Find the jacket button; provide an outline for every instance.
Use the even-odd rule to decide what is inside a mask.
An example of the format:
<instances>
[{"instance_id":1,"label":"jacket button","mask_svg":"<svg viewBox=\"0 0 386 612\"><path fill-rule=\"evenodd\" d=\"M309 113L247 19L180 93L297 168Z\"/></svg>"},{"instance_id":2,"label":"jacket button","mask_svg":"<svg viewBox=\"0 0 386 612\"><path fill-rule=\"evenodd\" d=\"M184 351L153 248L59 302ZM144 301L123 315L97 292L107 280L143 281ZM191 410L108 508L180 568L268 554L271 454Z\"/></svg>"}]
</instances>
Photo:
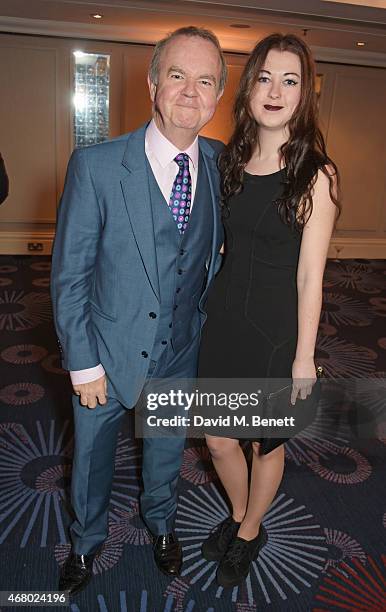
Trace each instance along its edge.
<instances>
[{"instance_id":1,"label":"jacket button","mask_svg":"<svg viewBox=\"0 0 386 612\"><path fill-rule=\"evenodd\" d=\"M172 323L170 323L169 326L169 328L172 328Z\"/></svg>"},{"instance_id":2,"label":"jacket button","mask_svg":"<svg viewBox=\"0 0 386 612\"><path fill-rule=\"evenodd\" d=\"M179 269L177 273L180 275L184 274L183 273L183 270L181 269Z\"/></svg>"},{"instance_id":3,"label":"jacket button","mask_svg":"<svg viewBox=\"0 0 386 612\"><path fill-rule=\"evenodd\" d=\"M162 345L166 345L167 343L166 339L165 341L164 339L161 343Z\"/></svg>"},{"instance_id":4,"label":"jacket button","mask_svg":"<svg viewBox=\"0 0 386 612\"><path fill-rule=\"evenodd\" d=\"M150 318L155 319L157 317L156 313L152 312L150 312L149 315Z\"/></svg>"},{"instance_id":5,"label":"jacket button","mask_svg":"<svg viewBox=\"0 0 386 612\"><path fill-rule=\"evenodd\" d=\"M177 288L176 291L176 293L179 293L181 290L181 288Z\"/></svg>"},{"instance_id":6,"label":"jacket button","mask_svg":"<svg viewBox=\"0 0 386 612\"><path fill-rule=\"evenodd\" d=\"M184 255L186 251L184 249L180 249L180 255Z\"/></svg>"},{"instance_id":7,"label":"jacket button","mask_svg":"<svg viewBox=\"0 0 386 612\"><path fill-rule=\"evenodd\" d=\"M148 353L146 351L142 351L141 354L144 358L147 358L148 357Z\"/></svg>"},{"instance_id":8,"label":"jacket button","mask_svg":"<svg viewBox=\"0 0 386 612\"><path fill-rule=\"evenodd\" d=\"M176 310L178 307L178 305L174 305L173 310Z\"/></svg>"}]
</instances>

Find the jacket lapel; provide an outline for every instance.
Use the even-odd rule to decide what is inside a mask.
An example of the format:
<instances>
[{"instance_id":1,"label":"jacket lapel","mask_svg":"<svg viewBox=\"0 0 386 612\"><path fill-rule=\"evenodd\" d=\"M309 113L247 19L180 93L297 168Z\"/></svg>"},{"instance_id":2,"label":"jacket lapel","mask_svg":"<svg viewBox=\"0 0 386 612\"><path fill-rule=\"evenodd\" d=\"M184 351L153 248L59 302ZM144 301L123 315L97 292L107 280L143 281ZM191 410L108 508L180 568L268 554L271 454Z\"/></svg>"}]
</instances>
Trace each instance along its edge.
<instances>
[{"instance_id":1,"label":"jacket lapel","mask_svg":"<svg viewBox=\"0 0 386 612\"><path fill-rule=\"evenodd\" d=\"M140 253L144 268L156 297L160 302L160 295L153 221L152 211L149 188L145 150L145 132L147 125L130 134L128 140L122 163L128 171L127 176L121 180L121 185L127 212L138 249Z\"/></svg>"},{"instance_id":2,"label":"jacket lapel","mask_svg":"<svg viewBox=\"0 0 386 612\"><path fill-rule=\"evenodd\" d=\"M215 152L211 146L200 136L199 141L200 148L208 176L213 215L213 233L211 249L211 254L208 271L206 286L204 290L205 291L213 277L215 273L216 262L223 239L223 231L220 216L220 200L219 177Z\"/></svg>"}]
</instances>

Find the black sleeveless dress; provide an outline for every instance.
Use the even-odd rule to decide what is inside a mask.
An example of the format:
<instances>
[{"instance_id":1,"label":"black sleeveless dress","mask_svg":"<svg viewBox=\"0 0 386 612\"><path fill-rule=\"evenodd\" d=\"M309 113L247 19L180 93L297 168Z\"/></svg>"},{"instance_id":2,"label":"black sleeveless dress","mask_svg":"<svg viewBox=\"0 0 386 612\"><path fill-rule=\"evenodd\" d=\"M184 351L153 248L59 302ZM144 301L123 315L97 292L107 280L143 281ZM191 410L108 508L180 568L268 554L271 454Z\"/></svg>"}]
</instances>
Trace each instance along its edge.
<instances>
[{"instance_id":1,"label":"black sleeveless dress","mask_svg":"<svg viewBox=\"0 0 386 612\"><path fill-rule=\"evenodd\" d=\"M301 240L301 233L292 229L281 220L274 200L281 195L285 173L284 169L269 175L251 175L245 171L243 191L229 201L229 216L225 215L226 253L222 267L210 290L206 307L208 318L203 330L199 361L199 378L290 378L297 342L297 292L296 279Z\"/></svg>"}]
</instances>

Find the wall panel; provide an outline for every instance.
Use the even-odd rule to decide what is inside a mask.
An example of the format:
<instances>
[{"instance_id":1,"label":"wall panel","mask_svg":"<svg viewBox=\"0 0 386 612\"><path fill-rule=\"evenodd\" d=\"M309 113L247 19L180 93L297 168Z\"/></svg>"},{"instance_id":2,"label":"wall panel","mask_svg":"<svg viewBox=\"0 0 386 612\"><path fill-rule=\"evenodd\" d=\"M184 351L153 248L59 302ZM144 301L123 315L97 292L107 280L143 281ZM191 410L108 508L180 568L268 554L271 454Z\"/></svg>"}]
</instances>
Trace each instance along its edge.
<instances>
[{"instance_id":1,"label":"wall panel","mask_svg":"<svg viewBox=\"0 0 386 612\"><path fill-rule=\"evenodd\" d=\"M148 120L151 115L151 104L147 82L147 73L149 64L152 54L152 47L141 45L130 45L126 47L124 54L122 79L123 87L122 110L122 133L131 131L137 128Z\"/></svg>"},{"instance_id":2,"label":"wall panel","mask_svg":"<svg viewBox=\"0 0 386 612\"><path fill-rule=\"evenodd\" d=\"M377 233L380 228L381 213L385 204L384 195L386 160L386 123L385 119L386 97L386 82L382 81L377 71L373 75L370 68L356 68L345 73L340 69L336 74L330 120L327 139L329 152L338 165L342 176L343 194L343 212L337 228L343 231Z\"/></svg>"},{"instance_id":3,"label":"wall panel","mask_svg":"<svg viewBox=\"0 0 386 612\"><path fill-rule=\"evenodd\" d=\"M226 86L222 97L219 103L215 114L212 120L202 131L202 135L219 139L226 143L229 141L233 129L232 110L235 92L237 91L238 84L245 64L246 58L242 56L233 56L229 54L227 57L228 77Z\"/></svg>"},{"instance_id":4,"label":"wall panel","mask_svg":"<svg viewBox=\"0 0 386 612\"><path fill-rule=\"evenodd\" d=\"M56 209L62 190L67 163L72 150L72 52L78 49L88 52L110 53L111 59L110 135L114 137L137 128L150 118L151 110L146 75L153 47L145 45L0 34L0 67L2 78L0 102L0 146L10 177L10 196L0 208L0 253L26 253L29 241L43 244L43 253L49 252L54 233ZM320 101L320 116L329 151L341 170L344 210L333 238L330 254L346 257L386 257L386 88L385 69L342 65L319 62L316 69L323 79ZM229 70L229 80L213 120L202 131L203 135L227 141L232 131L232 104L246 56L226 53Z\"/></svg>"},{"instance_id":5,"label":"wall panel","mask_svg":"<svg viewBox=\"0 0 386 612\"><path fill-rule=\"evenodd\" d=\"M56 104L57 52L55 48L42 48L31 46L19 48L15 46L1 47L0 60L0 72L2 76L0 103L2 153L6 163L10 178L10 196L0 209L0 221L14 223L54 223L56 214L56 181L57 169L56 146Z\"/></svg>"}]
</instances>

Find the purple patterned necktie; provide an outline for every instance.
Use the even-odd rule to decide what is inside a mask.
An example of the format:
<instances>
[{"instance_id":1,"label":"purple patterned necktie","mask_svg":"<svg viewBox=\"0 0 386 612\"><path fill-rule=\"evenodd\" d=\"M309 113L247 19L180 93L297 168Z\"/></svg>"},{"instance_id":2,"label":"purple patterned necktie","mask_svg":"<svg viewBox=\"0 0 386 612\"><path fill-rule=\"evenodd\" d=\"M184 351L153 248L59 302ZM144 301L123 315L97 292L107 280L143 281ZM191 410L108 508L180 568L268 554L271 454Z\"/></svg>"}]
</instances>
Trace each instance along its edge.
<instances>
[{"instance_id":1,"label":"purple patterned necktie","mask_svg":"<svg viewBox=\"0 0 386 612\"><path fill-rule=\"evenodd\" d=\"M168 205L172 213L180 233L183 234L187 226L189 220L191 203L191 177L189 169L189 156L185 153L180 153L173 159L178 165L178 171L174 181Z\"/></svg>"}]
</instances>

